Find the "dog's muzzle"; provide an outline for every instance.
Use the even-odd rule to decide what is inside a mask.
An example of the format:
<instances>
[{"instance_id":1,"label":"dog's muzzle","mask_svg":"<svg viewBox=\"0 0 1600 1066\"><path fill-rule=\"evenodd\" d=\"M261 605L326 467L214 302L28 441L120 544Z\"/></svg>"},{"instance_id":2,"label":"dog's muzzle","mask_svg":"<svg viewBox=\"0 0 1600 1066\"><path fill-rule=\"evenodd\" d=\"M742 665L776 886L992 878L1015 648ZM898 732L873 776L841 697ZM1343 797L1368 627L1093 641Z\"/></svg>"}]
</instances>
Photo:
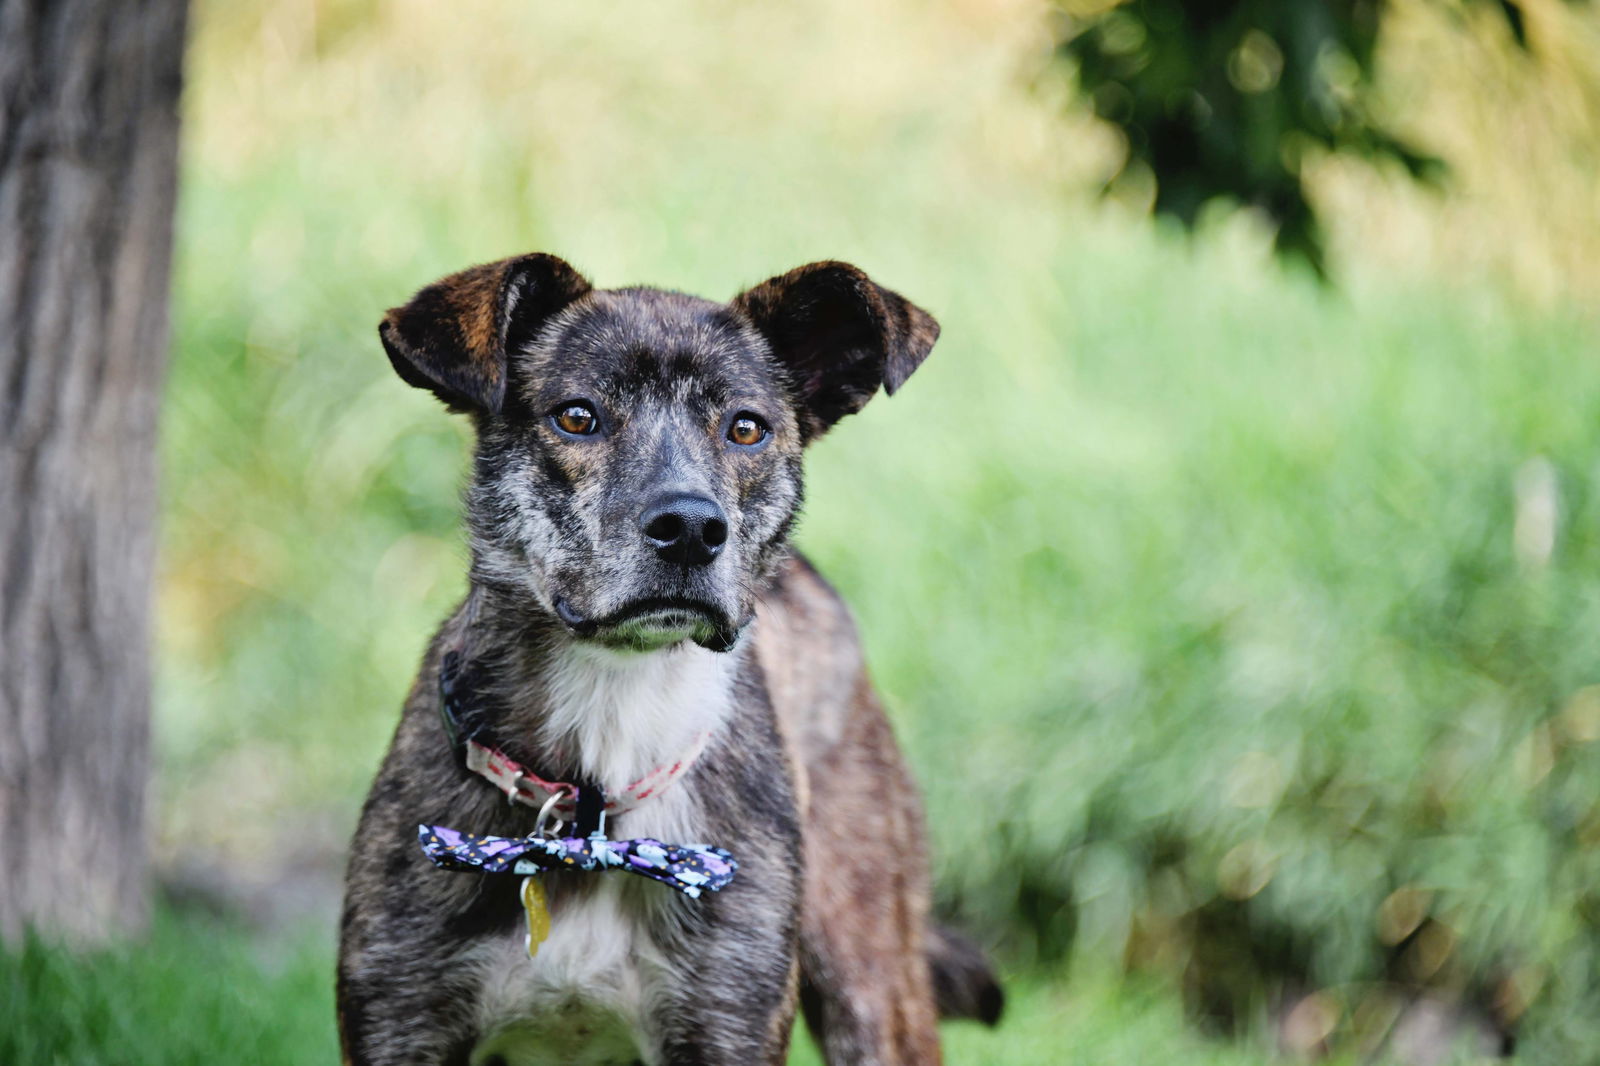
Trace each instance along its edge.
<instances>
[{"instance_id":1,"label":"dog's muzzle","mask_svg":"<svg viewBox=\"0 0 1600 1066\"><path fill-rule=\"evenodd\" d=\"M625 646L652 646L688 639L709 650L725 652L736 646L748 620L735 622L720 608L705 600L679 596L653 596L633 600L606 614L594 617L585 616L566 598L556 598L555 609L558 617L576 637Z\"/></svg>"}]
</instances>

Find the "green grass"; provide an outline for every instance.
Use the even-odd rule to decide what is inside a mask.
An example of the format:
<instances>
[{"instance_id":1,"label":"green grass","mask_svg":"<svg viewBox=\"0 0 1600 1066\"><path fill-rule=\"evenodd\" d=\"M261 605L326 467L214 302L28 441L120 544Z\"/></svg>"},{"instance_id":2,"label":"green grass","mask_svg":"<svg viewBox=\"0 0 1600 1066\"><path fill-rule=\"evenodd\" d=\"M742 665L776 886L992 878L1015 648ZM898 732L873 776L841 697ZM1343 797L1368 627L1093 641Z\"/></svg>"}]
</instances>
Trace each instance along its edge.
<instances>
[{"instance_id":1,"label":"green grass","mask_svg":"<svg viewBox=\"0 0 1600 1066\"><path fill-rule=\"evenodd\" d=\"M303 1064L336 1062L339 1054L333 1022L332 959L327 938L307 935L255 941L215 921L161 916L148 938L138 943L81 956L32 940L0 956L0 1062L21 1066L178 1066L216 1063L220 1057L239 1063Z\"/></svg>"},{"instance_id":2,"label":"green grass","mask_svg":"<svg viewBox=\"0 0 1600 1066\"><path fill-rule=\"evenodd\" d=\"M337 1061L338 1049L333 1019L332 953L325 939L309 936L269 941L208 919L164 914L145 942L81 957L34 941L0 957L0 1062L14 1066L212 1066L221 1055L240 1063L305 1064ZM1005 1024L995 1032L968 1022L945 1025L947 1059L958 1066L1066 1066L1072 1064L1187 1062L1202 1066L1252 1066L1265 1058L1204 1043L1188 1031L1172 999L1153 988L1102 981L1081 982L1070 989L1039 981L1015 983ZM821 1064L804 1032L798 1034L793 1066Z\"/></svg>"},{"instance_id":3,"label":"green grass","mask_svg":"<svg viewBox=\"0 0 1600 1066\"><path fill-rule=\"evenodd\" d=\"M1256 1049L1226 1045L1200 1037L1187 1024L1171 990L1142 981L1124 982L1104 975L1070 982L1033 979L1010 984L1006 1018L994 1031L972 1022L944 1023L942 1037L945 1060L955 1066L1099 1066L1105 1064L1185 1063L1191 1066L1265 1066L1272 1057ZM801 1025L790 1066L821 1066L822 1061Z\"/></svg>"}]
</instances>

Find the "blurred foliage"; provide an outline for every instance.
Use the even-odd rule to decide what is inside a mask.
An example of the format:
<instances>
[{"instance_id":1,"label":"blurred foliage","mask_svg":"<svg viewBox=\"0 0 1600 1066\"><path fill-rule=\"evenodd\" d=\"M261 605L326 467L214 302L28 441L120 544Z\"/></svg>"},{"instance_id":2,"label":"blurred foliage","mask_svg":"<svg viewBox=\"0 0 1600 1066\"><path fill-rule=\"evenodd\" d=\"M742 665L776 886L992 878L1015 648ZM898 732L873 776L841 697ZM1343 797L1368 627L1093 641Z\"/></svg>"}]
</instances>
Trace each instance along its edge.
<instances>
[{"instance_id":1,"label":"blurred foliage","mask_svg":"<svg viewBox=\"0 0 1600 1066\"><path fill-rule=\"evenodd\" d=\"M1200 212L1198 241L1182 242L1090 194L1121 162L1103 124L1029 80L1051 58L1050 26L1022 0L741 5L711 0L665 8L496 7L494 26L425 0L321 0L264 6L200 3L190 67L175 350L165 423L166 511L159 702L161 850L171 880L209 863L270 887L288 855L334 867L429 632L463 588L456 501L465 468L467 430L393 377L372 332L381 311L450 269L536 247L565 255L605 286L645 281L721 296L809 258L849 258L937 313L945 329L935 356L902 393L841 426L814 452L801 542L857 609L872 665L927 794L943 905L1000 946L1013 970L1037 970L1014 1029L961 1032L959 1061L1049 1061L1050 1017L1065 1011L1091 1062L1251 1061L1181 1033L1177 1003L1260 1046L1390 1047L1415 1004L1438 1000L1491 1027L1515 1026L1524 1062L1580 1062L1600 1038L1599 717L1592 635L1600 625L1600 326L1571 302L1594 288L1598 225L1587 104L1595 21L1528 5L1530 48L1565 57L1567 94L1419 1L1379 49L1374 90L1389 114L1426 117L1461 179L1436 202L1329 157L1305 169L1349 281L1338 298L1272 267L1271 234L1251 213ZM187 947L158 936L148 962L153 982ZM234 974L229 960L199 953L192 973Z\"/></svg>"},{"instance_id":2,"label":"blurred foliage","mask_svg":"<svg viewBox=\"0 0 1600 1066\"><path fill-rule=\"evenodd\" d=\"M1126 164L1118 179L1155 180L1154 209L1193 227L1206 203L1221 197L1262 210L1276 227L1276 247L1325 272L1323 234L1302 173L1307 154L1320 151L1352 154L1369 160L1399 162L1414 178L1438 179L1441 162L1409 144L1371 104L1377 45L1386 5L1379 0L1150 0L1111 3L1062 0L1067 16L1059 47L1098 117L1116 126L1126 137ZM1512 0L1483 0L1501 14L1512 38L1526 45L1526 30L1520 7ZM1453 9L1462 0L1440 0Z\"/></svg>"},{"instance_id":3,"label":"blurred foliage","mask_svg":"<svg viewBox=\"0 0 1600 1066\"><path fill-rule=\"evenodd\" d=\"M1525 323L1485 306L1471 315L1401 295L1345 308L1292 288L1264 295L1226 281L1224 264L1208 256L1188 269L1166 258L1114 286L1087 264L1055 272L1073 307L1060 315L1055 365L1008 387L973 379L919 396L944 439L868 473L851 471L846 455L813 467L828 492L879 493L883 518L808 525L826 569L855 594L878 671L896 697L939 827L946 902L1047 964L1073 957L1167 973L1223 1028L1255 1028L1290 989L1330 990L1340 1042L1381 1044L1406 1000L1429 988L1521 1028L1530 1061L1570 1062L1595 1034L1597 826L1593 627L1600 623L1596 447L1600 389L1590 326ZM1006 411L1017 434L962 433L970 409ZM880 411L857 431L887 445L915 429ZM911 514L939 536L908 536L891 516Z\"/></svg>"},{"instance_id":4,"label":"blurred foliage","mask_svg":"<svg viewBox=\"0 0 1600 1066\"><path fill-rule=\"evenodd\" d=\"M1542 308L1575 302L1592 306L1600 284L1600 197L1595 196L1593 175L1600 171L1600 6L1563 0L1528 0L1520 5L1528 47L1515 45L1492 4L1449 6L1434 0L1386 0L1372 104L1402 136L1450 162L1442 195L1347 155L1311 156L1303 170L1320 216L1327 222L1331 259L1345 273L1374 264L1397 276L1425 274L1449 283L1484 282L1513 290L1522 301Z\"/></svg>"}]
</instances>

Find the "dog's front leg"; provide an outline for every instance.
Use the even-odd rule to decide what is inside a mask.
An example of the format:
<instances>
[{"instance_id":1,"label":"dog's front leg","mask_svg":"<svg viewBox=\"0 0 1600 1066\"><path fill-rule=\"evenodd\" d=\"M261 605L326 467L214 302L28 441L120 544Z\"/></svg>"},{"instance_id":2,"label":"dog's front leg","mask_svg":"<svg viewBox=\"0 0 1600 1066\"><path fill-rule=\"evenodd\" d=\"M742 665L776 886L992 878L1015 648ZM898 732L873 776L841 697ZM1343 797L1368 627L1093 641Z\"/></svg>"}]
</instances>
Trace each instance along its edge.
<instances>
[{"instance_id":1,"label":"dog's front leg","mask_svg":"<svg viewBox=\"0 0 1600 1066\"><path fill-rule=\"evenodd\" d=\"M407 778L388 769L380 776L356 834L347 880L338 968L337 1007L345 1061L355 1066L465 1066L479 1034L473 1010L482 980L482 968L475 962L484 933L515 929L521 914L512 884L498 885L476 876L436 870L415 844L415 810L429 808L406 792L405 785L442 791L424 775Z\"/></svg>"},{"instance_id":2,"label":"dog's front leg","mask_svg":"<svg viewBox=\"0 0 1600 1066\"><path fill-rule=\"evenodd\" d=\"M654 1023L659 1036L655 1061L665 1066L780 1066L787 1061L797 1000L798 962L792 958L784 965L782 955L788 951L775 943L768 948L747 944L766 958L764 965L733 965L737 962L753 963L758 960L732 951L715 958L722 973L711 977L701 968L677 976L685 986L660 1006Z\"/></svg>"},{"instance_id":3,"label":"dog's front leg","mask_svg":"<svg viewBox=\"0 0 1600 1066\"><path fill-rule=\"evenodd\" d=\"M651 1025L656 1030L656 1061L665 1066L781 1066L787 1059L797 1000L798 978L797 943L799 875L793 840L766 840L766 847L742 846L738 878L719 893L680 908L680 919L667 926L669 932L657 938L657 947L665 961Z\"/></svg>"},{"instance_id":4,"label":"dog's front leg","mask_svg":"<svg viewBox=\"0 0 1600 1066\"><path fill-rule=\"evenodd\" d=\"M463 987L457 979L462 965L437 954L430 957L398 944L374 944L348 952L341 963L337 991L338 1018L345 1063L356 1066L466 1066L478 1034L463 1005L471 1002L473 989Z\"/></svg>"}]
</instances>

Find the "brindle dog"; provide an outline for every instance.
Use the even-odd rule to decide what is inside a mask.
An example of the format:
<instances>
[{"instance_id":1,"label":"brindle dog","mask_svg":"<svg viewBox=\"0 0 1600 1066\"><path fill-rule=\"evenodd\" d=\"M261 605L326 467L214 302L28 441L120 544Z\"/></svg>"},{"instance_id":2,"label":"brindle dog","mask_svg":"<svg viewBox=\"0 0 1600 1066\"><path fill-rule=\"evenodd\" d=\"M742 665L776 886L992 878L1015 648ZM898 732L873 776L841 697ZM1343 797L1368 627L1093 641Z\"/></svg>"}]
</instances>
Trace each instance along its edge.
<instances>
[{"instance_id":1,"label":"brindle dog","mask_svg":"<svg viewBox=\"0 0 1600 1066\"><path fill-rule=\"evenodd\" d=\"M933 317L843 262L812 263L750 289L727 305L648 287L598 291L560 258L534 254L466 270L425 288L381 322L380 337L397 373L474 419L478 446L466 505L471 541L470 593L434 638L362 815L348 873L338 980L339 1019L346 1061L356 1064L781 1064L798 1002L830 1064L937 1064L939 1014L997 1019L1002 995L981 955L962 937L932 924L921 803L864 669L851 617L832 589L786 543L802 497L802 449L882 388L893 393L927 356L939 332ZM552 931L534 958L527 955L517 877L437 870L417 847L419 822L515 838L534 832L536 815L467 769L440 719L440 667L450 653L472 673L500 751L550 781L595 782L611 795L703 744L685 775L609 824L609 836L709 843L732 851L739 869L728 887L695 900L641 878L561 870L545 874Z\"/></svg>"}]
</instances>

